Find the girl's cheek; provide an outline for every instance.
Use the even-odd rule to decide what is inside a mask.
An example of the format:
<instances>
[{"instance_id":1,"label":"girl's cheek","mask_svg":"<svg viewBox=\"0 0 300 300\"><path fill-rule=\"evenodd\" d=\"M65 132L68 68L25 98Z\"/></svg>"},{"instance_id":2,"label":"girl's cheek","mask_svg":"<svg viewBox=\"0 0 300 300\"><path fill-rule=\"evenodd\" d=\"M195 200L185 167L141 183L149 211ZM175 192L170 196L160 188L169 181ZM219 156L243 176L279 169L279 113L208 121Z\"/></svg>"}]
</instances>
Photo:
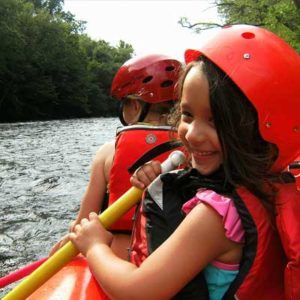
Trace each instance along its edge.
<instances>
[{"instance_id":1,"label":"girl's cheek","mask_svg":"<svg viewBox=\"0 0 300 300\"><path fill-rule=\"evenodd\" d=\"M180 122L179 126L178 127L178 135L182 142L185 142L186 138L186 134L187 130L186 125L185 127L184 123Z\"/></svg>"}]
</instances>

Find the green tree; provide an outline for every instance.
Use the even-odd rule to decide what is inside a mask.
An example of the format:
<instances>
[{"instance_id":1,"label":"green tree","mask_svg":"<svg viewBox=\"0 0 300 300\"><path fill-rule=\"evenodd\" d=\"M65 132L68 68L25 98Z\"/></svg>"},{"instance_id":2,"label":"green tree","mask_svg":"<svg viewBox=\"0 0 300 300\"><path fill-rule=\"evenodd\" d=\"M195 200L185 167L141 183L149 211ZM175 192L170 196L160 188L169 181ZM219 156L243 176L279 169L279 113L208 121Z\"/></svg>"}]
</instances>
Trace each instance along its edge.
<instances>
[{"instance_id":1,"label":"green tree","mask_svg":"<svg viewBox=\"0 0 300 300\"><path fill-rule=\"evenodd\" d=\"M257 1L251 0L238 0L234 1L230 0L219 0L217 3L220 14L225 18L226 22L230 24L243 23L256 25L264 27L275 33L286 41L299 52L300 50L300 11L292 0L263 0Z\"/></svg>"},{"instance_id":2,"label":"green tree","mask_svg":"<svg viewBox=\"0 0 300 300\"><path fill-rule=\"evenodd\" d=\"M131 57L133 51L132 47L123 41L117 47L113 47L103 40L93 41L83 33L84 29L84 22L75 20L72 14L63 12L60 5L63 1L50 1L0 0L0 121L12 121L78 117L101 116L116 114L117 101L110 101L110 85L115 72L124 61Z\"/></svg>"},{"instance_id":3,"label":"green tree","mask_svg":"<svg viewBox=\"0 0 300 300\"><path fill-rule=\"evenodd\" d=\"M32 3L35 9L38 10L42 9L46 10L52 15L62 12L64 1L65 0L26 0L26 2Z\"/></svg>"},{"instance_id":4,"label":"green tree","mask_svg":"<svg viewBox=\"0 0 300 300\"><path fill-rule=\"evenodd\" d=\"M84 62L81 58L81 54L76 45L78 39L77 35L72 33L73 27L62 20L55 19L45 10L41 10L37 14L33 5L19 0L13 0L9 1L1 0L1 25L0 38L5 40L5 34L10 39L6 41L5 48L0 48L3 56L3 65L1 65L1 100L0 104L1 112L1 119L8 120L23 120L30 119L59 118L65 116L82 116L88 113L87 97L83 94L85 83L81 76L85 69Z\"/></svg>"},{"instance_id":5,"label":"green tree","mask_svg":"<svg viewBox=\"0 0 300 300\"><path fill-rule=\"evenodd\" d=\"M110 93L110 89L112 80L119 67L132 56L133 50L132 46L122 41L114 48L110 44L103 40L95 41L91 39L86 35L82 35L80 39L80 45L87 58L87 72L89 79L89 91L88 96L90 108L93 116L109 116L117 114L117 101L111 98Z\"/></svg>"},{"instance_id":6,"label":"green tree","mask_svg":"<svg viewBox=\"0 0 300 300\"><path fill-rule=\"evenodd\" d=\"M181 18L179 22L184 27L192 28L198 32L207 29L214 27L222 26L226 24L248 24L261 26L275 33L287 42L299 52L300 50L300 12L299 5L297 5L297 1L287 0L217 0L212 3L217 6L218 12L222 20L222 24L199 22L192 25L187 18Z\"/></svg>"}]
</instances>

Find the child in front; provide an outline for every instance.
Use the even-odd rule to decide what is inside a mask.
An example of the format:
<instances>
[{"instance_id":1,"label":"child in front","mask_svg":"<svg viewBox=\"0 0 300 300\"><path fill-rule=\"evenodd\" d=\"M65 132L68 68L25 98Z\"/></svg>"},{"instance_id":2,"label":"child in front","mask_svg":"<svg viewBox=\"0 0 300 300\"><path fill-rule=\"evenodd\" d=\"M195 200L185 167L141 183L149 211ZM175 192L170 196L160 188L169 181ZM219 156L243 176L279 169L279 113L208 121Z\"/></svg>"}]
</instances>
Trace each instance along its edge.
<instances>
[{"instance_id":1,"label":"child in front","mask_svg":"<svg viewBox=\"0 0 300 300\"><path fill-rule=\"evenodd\" d=\"M200 273L205 277L205 285L201 284L201 289L207 289L208 293L201 294L201 299L284 299L284 278L285 258L275 226L274 202L280 189L284 189L286 178L296 189L292 176L282 176L282 171L299 155L300 145L299 126L300 122L299 107L300 66L298 54L277 36L261 28L245 25L237 25L224 28L197 50L186 52L187 67L183 75L179 88L180 104L174 117L178 127L178 134L190 155L190 169L157 177L160 172L160 164L156 162L147 163L135 173L131 181L136 186L151 191L154 184L162 185L163 205L155 208L163 210L168 201L176 200L176 195L182 196L182 209L186 216L170 236L148 256L143 258L139 267L132 263L123 261L114 255L109 246L112 238L111 234L103 228L95 214L90 214L89 219L83 219L70 234L70 238L87 260L96 279L110 297L116 299L169 299L176 296L188 283ZM147 193L142 205L157 201Z\"/></svg>"}]
</instances>

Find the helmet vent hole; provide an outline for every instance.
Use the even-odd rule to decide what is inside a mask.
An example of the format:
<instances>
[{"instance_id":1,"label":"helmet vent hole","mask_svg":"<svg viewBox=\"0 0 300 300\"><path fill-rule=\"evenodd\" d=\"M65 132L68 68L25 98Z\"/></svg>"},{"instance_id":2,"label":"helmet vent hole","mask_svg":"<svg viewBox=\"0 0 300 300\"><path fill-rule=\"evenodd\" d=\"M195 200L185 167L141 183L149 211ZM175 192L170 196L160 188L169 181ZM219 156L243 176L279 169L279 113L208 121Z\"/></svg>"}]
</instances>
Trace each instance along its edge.
<instances>
[{"instance_id":1,"label":"helmet vent hole","mask_svg":"<svg viewBox=\"0 0 300 300\"><path fill-rule=\"evenodd\" d=\"M244 32L243 34L242 32L242 37L246 39L253 39L255 36L255 34L251 32Z\"/></svg>"},{"instance_id":2,"label":"helmet vent hole","mask_svg":"<svg viewBox=\"0 0 300 300\"><path fill-rule=\"evenodd\" d=\"M167 80L163 82L159 85L163 88L169 87L173 85L173 81L171 80Z\"/></svg>"},{"instance_id":3,"label":"helmet vent hole","mask_svg":"<svg viewBox=\"0 0 300 300\"><path fill-rule=\"evenodd\" d=\"M173 66L167 66L165 69L165 71L170 72L174 70L176 68Z\"/></svg>"},{"instance_id":4,"label":"helmet vent hole","mask_svg":"<svg viewBox=\"0 0 300 300\"><path fill-rule=\"evenodd\" d=\"M148 76L144 78L142 82L145 83L146 83L150 82L153 78L153 76Z\"/></svg>"}]
</instances>

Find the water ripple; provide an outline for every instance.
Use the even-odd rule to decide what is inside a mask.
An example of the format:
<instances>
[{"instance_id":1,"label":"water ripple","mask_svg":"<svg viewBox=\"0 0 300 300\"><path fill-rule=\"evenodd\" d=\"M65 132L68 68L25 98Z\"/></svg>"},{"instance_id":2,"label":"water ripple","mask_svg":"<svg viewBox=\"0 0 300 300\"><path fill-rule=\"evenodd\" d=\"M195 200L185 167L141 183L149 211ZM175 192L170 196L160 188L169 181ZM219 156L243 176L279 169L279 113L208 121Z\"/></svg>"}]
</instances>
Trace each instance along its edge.
<instances>
[{"instance_id":1,"label":"water ripple","mask_svg":"<svg viewBox=\"0 0 300 300\"><path fill-rule=\"evenodd\" d=\"M89 168L93 156L100 145L114 137L116 127L121 124L114 118L96 118L92 119L60 120L41 122L15 123L11 124L0 124L0 253L0 277L29 263L47 255L50 248L57 240L61 236L66 232L70 222L76 215L79 208L80 201L89 177ZM8 292L8 287L0 291L0 297Z\"/></svg>"}]
</instances>

